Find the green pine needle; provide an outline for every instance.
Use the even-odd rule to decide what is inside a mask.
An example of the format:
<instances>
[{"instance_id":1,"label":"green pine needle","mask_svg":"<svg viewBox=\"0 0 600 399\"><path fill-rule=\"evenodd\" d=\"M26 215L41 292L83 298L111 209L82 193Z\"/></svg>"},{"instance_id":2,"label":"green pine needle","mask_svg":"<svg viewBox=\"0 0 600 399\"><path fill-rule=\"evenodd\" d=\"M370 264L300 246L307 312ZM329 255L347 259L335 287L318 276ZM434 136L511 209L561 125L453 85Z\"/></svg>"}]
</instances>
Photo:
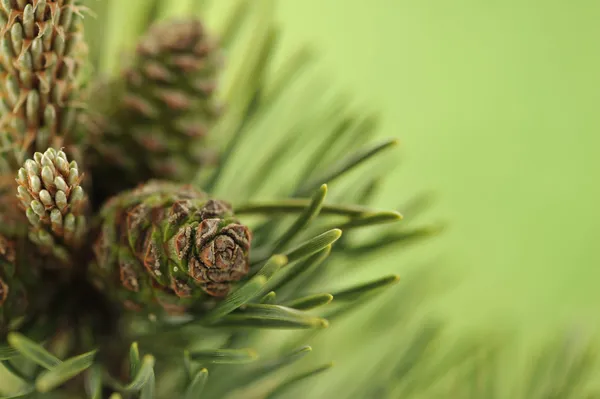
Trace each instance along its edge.
<instances>
[{"instance_id":1,"label":"green pine needle","mask_svg":"<svg viewBox=\"0 0 600 399\"><path fill-rule=\"evenodd\" d=\"M259 302L259 303L266 304L274 304L276 300L277 295L276 294L274 291L270 291L270 292L263 296Z\"/></svg>"},{"instance_id":2,"label":"green pine needle","mask_svg":"<svg viewBox=\"0 0 600 399\"><path fill-rule=\"evenodd\" d=\"M0 362L8 372L22 381L28 383L33 383L34 379L25 374L25 373L18 368L12 362L8 360L2 360L4 361L0 361Z\"/></svg>"},{"instance_id":3,"label":"green pine needle","mask_svg":"<svg viewBox=\"0 0 600 399\"><path fill-rule=\"evenodd\" d=\"M290 377L269 393L266 397L266 399L274 399L279 397L283 397L282 394L293 386L297 385L305 380L324 372L328 370L333 367L333 363L328 363L328 364L321 366L315 368L306 372Z\"/></svg>"},{"instance_id":4,"label":"green pine needle","mask_svg":"<svg viewBox=\"0 0 600 399\"><path fill-rule=\"evenodd\" d=\"M138 373L133 377L131 382L120 389L121 391L126 392L138 392L142 390L146 385L150 385L154 384L154 372L155 358L151 355L145 355L142 359L140 367Z\"/></svg>"},{"instance_id":5,"label":"green pine needle","mask_svg":"<svg viewBox=\"0 0 600 399\"><path fill-rule=\"evenodd\" d=\"M13 347L6 345L0 345L0 360L9 360L19 355L19 351Z\"/></svg>"},{"instance_id":6,"label":"green pine needle","mask_svg":"<svg viewBox=\"0 0 600 399\"><path fill-rule=\"evenodd\" d=\"M300 298L282 303L282 305L291 308L299 310L310 310L322 306L329 304L334 298L331 294L316 294L305 297Z\"/></svg>"},{"instance_id":7,"label":"green pine needle","mask_svg":"<svg viewBox=\"0 0 600 399\"><path fill-rule=\"evenodd\" d=\"M142 387L140 393L140 399L154 399L155 397L156 384L155 377L155 373L153 369L152 370L151 368L150 373L148 380Z\"/></svg>"},{"instance_id":8,"label":"green pine needle","mask_svg":"<svg viewBox=\"0 0 600 399\"><path fill-rule=\"evenodd\" d=\"M236 383L241 389L245 386L256 382L261 379L269 376L287 366L289 366L299 361L312 352L312 348L309 346L303 346L292 351L279 358L268 361L257 365L256 369L245 374L236 379Z\"/></svg>"},{"instance_id":9,"label":"green pine needle","mask_svg":"<svg viewBox=\"0 0 600 399\"><path fill-rule=\"evenodd\" d=\"M96 351L92 351L85 354L68 359L38 376L35 383L38 391L44 393L52 390L90 367L93 363Z\"/></svg>"},{"instance_id":10,"label":"green pine needle","mask_svg":"<svg viewBox=\"0 0 600 399\"><path fill-rule=\"evenodd\" d=\"M195 399L200 398L206 384L208 376L208 371L205 367L196 374L191 383L187 389L184 398L187 399Z\"/></svg>"},{"instance_id":11,"label":"green pine needle","mask_svg":"<svg viewBox=\"0 0 600 399\"><path fill-rule=\"evenodd\" d=\"M237 327L254 328L277 329L293 329L316 328L325 328L329 326L327 320L317 317L311 316L301 311L278 305L256 304L249 304L244 308L225 316L215 323L215 326L224 327Z\"/></svg>"},{"instance_id":12,"label":"green pine needle","mask_svg":"<svg viewBox=\"0 0 600 399\"><path fill-rule=\"evenodd\" d=\"M278 292L283 289L289 284L295 281L300 275L309 273L320 265L328 258L331 253L332 246L329 245L300 262L291 265L286 268L284 276L276 281L274 285L270 287L273 291Z\"/></svg>"},{"instance_id":13,"label":"green pine needle","mask_svg":"<svg viewBox=\"0 0 600 399\"><path fill-rule=\"evenodd\" d=\"M344 231L357 228L375 226L375 225L393 223L400 221L403 217L399 212L389 211L381 212L365 214L360 217L351 220L336 227Z\"/></svg>"},{"instance_id":14,"label":"green pine needle","mask_svg":"<svg viewBox=\"0 0 600 399\"><path fill-rule=\"evenodd\" d=\"M287 252L286 254L289 264L303 258L314 254L330 246L341 237L342 233L341 229L332 229L310 240Z\"/></svg>"},{"instance_id":15,"label":"green pine needle","mask_svg":"<svg viewBox=\"0 0 600 399\"><path fill-rule=\"evenodd\" d=\"M359 151L343 160L338 163L300 187L297 191L295 196L304 196L316 187L324 182L330 184L338 178L353 169L372 158L380 153L397 145L399 141L392 139L363 150Z\"/></svg>"},{"instance_id":16,"label":"green pine needle","mask_svg":"<svg viewBox=\"0 0 600 399\"><path fill-rule=\"evenodd\" d=\"M87 384L89 391L89 399L102 399L102 389L103 385L102 370L98 364L94 364L91 368L87 375Z\"/></svg>"},{"instance_id":17,"label":"green pine needle","mask_svg":"<svg viewBox=\"0 0 600 399\"><path fill-rule=\"evenodd\" d=\"M133 342L130 347L129 356L130 374L128 375L132 376L136 376L138 373L140 369L141 365L140 355L137 342Z\"/></svg>"},{"instance_id":18,"label":"green pine needle","mask_svg":"<svg viewBox=\"0 0 600 399\"><path fill-rule=\"evenodd\" d=\"M398 275L391 275L389 276L383 277L370 282L365 283L343 290L336 292L332 294L336 302L341 302L354 301L364 296L385 288L396 283L401 279Z\"/></svg>"},{"instance_id":19,"label":"green pine needle","mask_svg":"<svg viewBox=\"0 0 600 399\"><path fill-rule=\"evenodd\" d=\"M240 205L234 208L237 215L252 214L275 215L279 214L298 213L304 212L311 202L311 199L288 199L276 201L254 202ZM374 210L367 208L355 205L322 204L320 212L320 215L331 215L351 217L360 217L375 212Z\"/></svg>"},{"instance_id":20,"label":"green pine needle","mask_svg":"<svg viewBox=\"0 0 600 399\"><path fill-rule=\"evenodd\" d=\"M313 195L310 203L303 212L299 215L297 219L281 237L273 249L273 253L277 253L284 249L320 212L327 193L327 185L323 184Z\"/></svg>"},{"instance_id":21,"label":"green pine needle","mask_svg":"<svg viewBox=\"0 0 600 399\"><path fill-rule=\"evenodd\" d=\"M237 0L237 1L232 12L231 11L221 29L221 33L219 35L219 42L222 47L226 49L230 47L232 43L238 36L239 30L243 25L246 19L248 18L250 10L250 4L248 0Z\"/></svg>"},{"instance_id":22,"label":"green pine needle","mask_svg":"<svg viewBox=\"0 0 600 399\"><path fill-rule=\"evenodd\" d=\"M291 82L293 82L310 64L314 57L314 53L309 47L301 47L288 57L278 71L274 73L273 83L268 87L264 96L263 105L263 112L270 110L270 108L280 100L283 94Z\"/></svg>"},{"instance_id":23,"label":"green pine needle","mask_svg":"<svg viewBox=\"0 0 600 399\"><path fill-rule=\"evenodd\" d=\"M210 349L206 350L189 351L190 360L204 364L244 364L255 361L258 357L257 353L251 349Z\"/></svg>"},{"instance_id":24,"label":"green pine needle","mask_svg":"<svg viewBox=\"0 0 600 399\"><path fill-rule=\"evenodd\" d=\"M10 399L23 398L30 397L34 392L34 388L32 387L26 387L17 393L7 396L1 396L0 399Z\"/></svg>"},{"instance_id":25,"label":"green pine needle","mask_svg":"<svg viewBox=\"0 0 600 399\"><path fill-rule=\"evenodd\" d=\"M350 255L368 253L375 251L382 250L386 248L398 248L402 245L406 245L421 241L421 240L433 237L439 234L443 229L443 227L435 226L426 226L428 227L423 227L392 232L390 233L384 234L377 238L368 240L364 243L359 244L345 248L345 252Z\"/></svg>"},{"instance_id":26,"label":"green pine needle","mask_svg":"<svg viewBox=\"0 0 600 399\"><path fill-rule=\"evenodd\" d=\"M49 370L50 370L57 366L61 363L61 360L57 358L41 346L22 335L18 333L10 333L7 338L9 344L23 356L37 364Z\"/></svg>"}]
</instances>

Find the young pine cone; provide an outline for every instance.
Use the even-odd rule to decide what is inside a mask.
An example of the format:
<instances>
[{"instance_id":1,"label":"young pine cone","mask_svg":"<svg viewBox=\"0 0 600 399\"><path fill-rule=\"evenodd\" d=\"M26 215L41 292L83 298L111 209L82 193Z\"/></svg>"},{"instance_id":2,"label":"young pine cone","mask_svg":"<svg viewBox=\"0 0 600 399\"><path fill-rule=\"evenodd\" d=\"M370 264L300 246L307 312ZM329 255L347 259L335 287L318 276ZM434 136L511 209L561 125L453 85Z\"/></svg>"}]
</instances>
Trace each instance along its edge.
<instances>
[{"instance_id":1,"label":"young pine cone","mask_svg":"<svg viewBox=\"0 0 600 399\"><path fill-rule=\"evenodd\" d=\"M157 304L168 311L182 310L202 298L222 298L229 292L231 284L243 278L249 271L249 255L251 236L249 229L233 218L231 207L225 202L211 199L189 186L159 181L152 181L111 199L103 208L101 213L102 221L98 238L95 244L96 263L91 270L93 280L115 299L131 308L152 310Z\"/></svg>"},{"instance_id":2,"label":"young pine cone","mask_svg":"<svg viewBox=\"0 0 600 399\"><path fill-rule=\"evenodd\" d=\"M4 149L0 154L0 167L16 169L26 157L31 157L34 151L41 151L52 146L57 147L70 144L73 125L76 113L72 103L79 90L77 76L86 54L86 47L83 41L83 23L78 7L79 0L2 0L0 8L0 30L2 37L0 56L0 142Z\"/></svg>"},{"instance_id":3,"label":"young pine cone","mask_svg":"<svg viewBox=\"0 0 600 399\"><path fill-rule=\"evenodd\" d=\"M88 201L84 191L80 184L82 178L76 161L69 162L64 152L49 149L42 153L35 153L33 159L27 160L17 174L17 197L31 225L29 237L47 252L51 252L65 261L68 257L65 247L70 248L77 248L85 237L86 229L86 220L85 213Z\"/></svg>"},{"instance_id":4,"label":"young pine cone","mask_svg":"<svg viewBox=\"0 0 600 399\"><path fill-rule=\"evenodd\" d=\"M216 76L219 70L219 52L208 37L202 22L195 20L161 22L151 28L138 44L133 66L123 72L122 91L109 84L102 86L100 90L108 100L118 103L117 109L108 112L102 120L91 118L95 127L98 144L94 146L96 168L115 168L128 175L128 188L153 178L187 181L206 160L201 140L216 121L220 111L213 94L216 87Z\"/></svg>"}]
</instances>

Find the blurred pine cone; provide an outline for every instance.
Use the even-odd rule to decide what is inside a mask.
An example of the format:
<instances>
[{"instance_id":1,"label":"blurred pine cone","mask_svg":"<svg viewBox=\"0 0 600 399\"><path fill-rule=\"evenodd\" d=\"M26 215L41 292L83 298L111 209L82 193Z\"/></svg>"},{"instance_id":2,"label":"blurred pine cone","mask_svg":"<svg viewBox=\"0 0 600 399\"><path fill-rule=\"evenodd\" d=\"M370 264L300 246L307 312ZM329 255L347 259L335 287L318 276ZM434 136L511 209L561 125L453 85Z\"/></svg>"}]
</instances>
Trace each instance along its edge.
<instances>
[{"instance_id":1,"label":"blurred pine cone","mask_svg":"<svg viewBox=\"0 0 600 399\"><path fill-rule=\"evenodd\" d=\"M189 186L159 181L152 181L111 199L101 211L102 224L95 246L96 262L91 273L99 285L110 285L106 289L108 295L134 309L153 309L157 304L169 311L176 311L184 308L199 298L222 297L228 293L232 284L248 274L251 234L248 228L233 218L231 207L226 202L210 199L205 194Z\"/></svg>"},{"instance_id":2,"label":"blurred pine cone","mask_svg":"<svg viewBox=\"0 0 600 399\"><path fill-rule=\"evenodd\" d=\"M0 158L5 169L14 169L22 164L25 158L31 157L34 151L42 151L49 147L59 147L72 144L76 140L72 135L77 112L73 104L79 92L78 74L85 59L87 49L83 39L83 24L77 0L7 0L0 3L0 31L2 35L2 50L0 54L0 62L2 77L0 84L0 106L3 117L0 121L0 139L4 150Z\"/></svg>"},{"instance_id":3,"label":"blurred pine cone","mask_svg":"<svg viewBox=\"0 0 600 399\"><path fill-rule=\"evenodd\" d=\"M206 152L202 147L202 139L218 118L219 108L215 100L216 76L219 70L219 51L209 38L202 23L196 19L158 23L139 42L133 65L123 72L123 80L102 85L99 89L103 105L116 103L116 108L107 111L100 118L91 116L90 125L94 125L96 143L91 150L95 156L95 168L125 181L122 188L130 188L151 178L167 178L180 181L189 180L201 165L207 162ZM119 191L113 177L109 190L111 194Z\"/></svg>"}]
</instances>

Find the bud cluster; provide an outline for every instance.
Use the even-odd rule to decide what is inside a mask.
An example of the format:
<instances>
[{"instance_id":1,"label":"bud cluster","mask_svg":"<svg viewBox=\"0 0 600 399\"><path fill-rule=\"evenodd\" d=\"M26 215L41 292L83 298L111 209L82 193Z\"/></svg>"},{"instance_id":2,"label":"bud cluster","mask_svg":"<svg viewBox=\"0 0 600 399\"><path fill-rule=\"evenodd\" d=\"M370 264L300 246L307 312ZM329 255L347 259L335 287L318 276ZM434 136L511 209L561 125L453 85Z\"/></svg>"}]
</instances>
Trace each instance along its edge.
<instances>
[{"instance_id":1,"label":"bud cluster","mask_svg":"<svg viewBox=\"0 0 600 399\"><path fill-rule=\"evenodd\" d=\"M76 161L69 162L64 152L49 149L43 153L36 152L33 158L26 161L17 174L17 196L33 229L31 231L32 239L45 247L51 247L55 245L54 237L60 238L67 246L73 247L78 246L84 236L86 229L85 211L87 206L87 198L83 189L80 184L82 179Z\"/></svg>"}]
</instances>

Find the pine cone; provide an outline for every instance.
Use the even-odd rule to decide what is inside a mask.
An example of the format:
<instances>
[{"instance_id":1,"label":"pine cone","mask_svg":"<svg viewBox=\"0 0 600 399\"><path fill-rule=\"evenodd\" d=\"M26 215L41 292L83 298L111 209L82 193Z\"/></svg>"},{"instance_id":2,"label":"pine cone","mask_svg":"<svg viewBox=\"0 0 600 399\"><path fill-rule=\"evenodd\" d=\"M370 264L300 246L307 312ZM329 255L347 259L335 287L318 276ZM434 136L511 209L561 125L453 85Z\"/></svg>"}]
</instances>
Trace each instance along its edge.
<instances>
[{"instance_id":1,"label":"pine cone","mask_svg":"<svg viewBox=\"0 0 600 399\"><path fill-rule=\"evenodd\" d=\"M231 284L243 278L249 271L249 255L251 236L249 229L233 218L231 207L223 201L209 199L207 195L188 186L158 181L152 181L111 199L102 209L102 224L95 245L96 264L92 269L94 280L116 299L135 309L152 308L157 304L169 311L182 309L203 297L223 298L229 292Z\"/></svg>"},{"instance_id":2,"label":"pine cone","mask_svg":"<svg viewBox=\"0 0 600 399\"><path fill-rule=\"evenodd\" d=\"M88 201L85 193L80 184L82 177L79 173L79 169L76 161L68 162L65 152L49 149L43 154L38 152L34 154L34 159L27 160L17 174L17 197L32 227L30 231L30 238L39 245L63 259L67 259L63 245L72 248L77 248L85 237L86 227L86 220L85 213Z\"/></svg>"},{"instance_id":3,"label":"pine cone","mask_svg":"<svg viewBox=\"0 0 600 399\"><path fill-rule=\"evenodd\" d=\"M49 147L60 147L73 143L72 130L76 115L76 111L72 104L79 88L76 78L86 55L86 47L83 41L83 25L77 0L3 0L0 9L0 31L2 35L2 50L0 54L1 75L0 84L0 108L3 116L0 122L0 139L3 146L13 150L0 155L0 161L15 168L35 151L42 151Z\"/></svg>"},{"instance_id":4,"label":"pine cone","mask_svg":"<svg viewBox=\"0 0 600 399\"><path fill-rule=\"evenodd\" d=\"M95 157L98 168L106 168L110 165L128 173L130 180L128 188L153 178L187 181L197 171L198 166L207 162L206 152L201 148L202 139L217 120L219 110L213 94L216 87L216 78L219 68L219 53L208 37L202 23L196 19L162 23L152 27L139 43L133 65L123 73L122 88L117 88L118 84L104 84L99 88L104 97L115 99L119 106L99 121L96 117L91 123L102 132L96 139L98 143L90 150L99 152Z\"/></svg>"}]
</instances>

